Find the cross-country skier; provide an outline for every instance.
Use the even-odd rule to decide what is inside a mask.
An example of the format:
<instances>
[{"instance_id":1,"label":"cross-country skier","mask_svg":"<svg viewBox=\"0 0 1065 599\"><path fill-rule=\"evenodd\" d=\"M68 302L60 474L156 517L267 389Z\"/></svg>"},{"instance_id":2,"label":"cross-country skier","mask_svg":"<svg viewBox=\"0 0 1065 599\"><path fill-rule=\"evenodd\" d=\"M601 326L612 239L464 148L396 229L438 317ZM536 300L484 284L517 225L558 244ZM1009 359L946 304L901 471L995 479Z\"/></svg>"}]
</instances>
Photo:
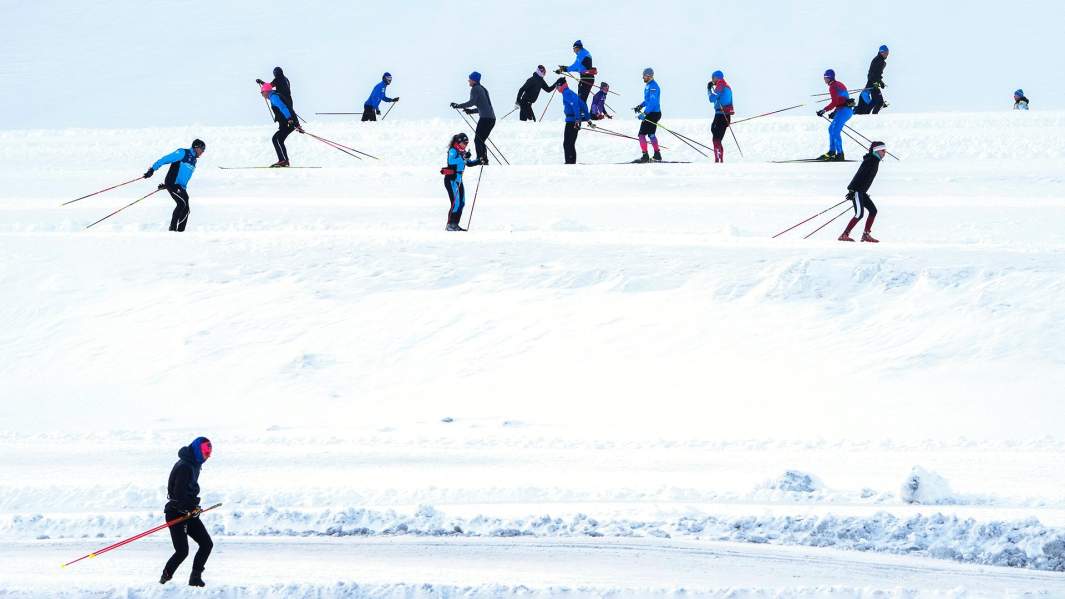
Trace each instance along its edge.
<instances>
[{"instance_id":1,"label":"cross-country skier","mask_svg":"<svg viewBox=\"0 0 1065 599\"><path fill-rule=\"evenodd\" d=\"M285 141L294 129L303 134L303 130L297 121L295 113L290 111L271 84L262 85L261 94L270 102L275 120L278 124L278 131L273 135L272 140L278 159L271 167L289 167L289 159Z\"/></svg>"},{"instance_id":2,"label":"cross-country skier","mask_svg":"<svg viewBox=\"0 0 1065 599\"><path fill-rule=\"evenodd\" d=\"M385 72L382 76L381 81L374 86L369 96L364 104L364 111L361 120L364 122L377 120L376 116L381 114L380 105L381 101L392 103L399 101L400 97L390 98L386 95L386 88L392 81L392 76L389 72Z\"/></svg>"},{"instance_id":3,"label":"cross-country skier","mask_svg":"<svg viewBox=\"0 0 1065 599\"><path fill-rule=\"evenodd\" d=\"M854 215L839 238L839 241L854 242L849 234L867 210L868 214L861 241L865 242L878 243L878 239L872 238L871 229L878 210L867 193L877 174L879 166L886 154L887 145L883 142L875 141L871 144L869 151L863 158L862 162L848 187L847 198L853 203Z\"/></svg>"},{"instance_id":4,"label":"cross-country skier","mask_svg":"<svg viewBox=\"0 0 1065 599\"><path fill-rule=\"evenodd\" d=\"M282 68L279 66L273 69L274 78L271 82L271 86L277 91L280 98L292 114L296 114L291 93L291 87L289 79L285 76ZM255 80L261 86L265 85L264 81L260 79Z\"/></svg>"},{"instance_id":5,"label":"cross-country skier","mask_svg":"<svg viewBox=\"0 0 1065 599\"><path fill-rule=\"evenodd\" d=\"M850 98L846 85L835 79L835 73L833 69L829 69L824 72L823 80L828 85L831 98L829 104L822 109L817 111L817 116L823 117L826 112L830 112L829 116L832 120L829 126L829 151L820 157L821 160L830 161L845 161L842 138L842 132L846 123L853 115L853 102Z\"/></svg>"},{"instance_id":6,"label":"cross-country skier","mask_svg":"<svg viewBox=\"0 0 1065 599\"><path fill-rule=\"evenodd\" d=\"M585 103L569 86L565 77L561 77L556 81L555 86L562 96L565 120L563 146L565 164L576 164L577 157L575 144L582 122L587 122L590 127L594 127L590 120L590 114Z\"/></svg>"},{"instance_id":7,"label":"cross-country skier","mask_svg":"<svg viewBox=\"0 0 1065 599\"><path fill-rule=\"evenodd\" d=\"M1014 101L1014 110L1029 110L1029 100L1025 96L1023 89L1018 89L1013 93Z\"/></svg>"},{"instance_id":8,"label":"cross-country skier","mask_svg":"<svg viewBox=\"0 0 1065 599\"><path fill-rule=\"evenodd\" d=\"M731 88L724 78L723 71L717 70L712 73L711 80L707 86L708 99L714 107L715 115L711 128L713 143L715 163L723 163L724 154L722 140L734 114L733 95Z\"/></svg>"},{"instance_id":9,"label":"cross-country skier","mask_svg":"<svg viewBox=\"0 0 1065 599\"><path fill-rule=\"evenodd\" d=\"M581 40L576 40L573 44L573 51L576 55L575 61L570 66L560 65L555 74L563 74L567 72L576 72L580 74L580 79L578 87L578 94L582 102L587 102L590 91L594 85L597 70L593 65L593 60L589 51L585 49Z\"/></svg>"},{"instance_id":10,"label":"cross-country skier","mask_svg":"<svg viewBox=\"0 0 1065 599\"><path fill-rule=\"evenodd\" d=\"M169 230L180 232L185 230L190 212L187 185L195 169L197 160L205 151L205 143L199 139L194 139L189 149L180 148L169 154L158 159L144 174L145 179L152 177L156 170L167 164L171 164L163 183L159 185L159 189L166 189L176 203Z\"/></svg>"},{"instance_id":11,"label":"cross-country skier","mask_svg":"<svg viewBox=\"0 0 1065 599\"><path fill-rule=\"evenodd\" d=\"M496 118L488 91L479 83L482 77L479 72L475 71L469 74L468 81L470 88L470 99L464 103L451 103L451 108L462 109L468 114L480 114L476 125L474 142L478 160L484 165L488 165L488 159L486 143L490 134L496 123Z\"/></svg>"},{"instance_id":12,"label":"cross-country skier","mask_svg":"<svg viewBox=\"0 0 1065 599\"><path fill-rule=\"evenodd\" d=\"M543 65L539 65L534 72L521 87L518 91L515 103L515 107L519 110L519 117L521 121L537 121L532 106L537 100L541 90L551 93L554 89L545 82L546 69Z\"/></svg>"},{"instance_id":13,"label":"cross-country skier","mask_svg":"<svg viewBox=\"0 0 1065 599\"><path fill-rule=\"evenodd\" d=\"M658 125L662 116L660 102L660 87L654 79L654 70L649 67L643 70L642 78L645 83L644 100L633 109L641 123L638 134L639 143L642 153L641 157L634 162L646 163L652 161L661 161L662 157L656 134ZM648 158L648 138L651 142L654 152L652 157Z\"/></svg>"},{"instance_id":14,"label":"cross-country skier","mask_svg":"<svg viewBox=\"0 0 1065 599\"><path fill-rule=\"evenodd\" d=\"M878 114L881 109L887 105L881 92L886 86L883 80L883 74L889 54L889 48L885 45L881 45L876 56L872 59L868 72L866 85L859 97L859 102L854 114Z\"/></svg>"},{"instance_id":15,"label":"cross-country skier","mask_svg":"<svg viewBox=\"0 0 1065 599\"><path fill-rule=\"evenodd\" d=\"M198 479L202 465L212 454L212 443L205 437L197 437L189 446L183 447L178 451L179 460L173 467L169 476L167 487L168 499L164 509L167 522L187 514L193 516L169 528L175 552L165 564L159 583L164 584L171 580L176 570L188 555L189 549L188 538L190 537L198 544L198 549L194 557L189 580L189 586L205 587L202 575L207 560L213 548L213 543L205 526L199 518L200 504Z\"/></svg>"},{"instance_id":16,"label":"cross-country skier","mask_svg":"<svg viewBox=\"0 0 1065 599\"><path fill-rule=\"evenodd\" d=\"M448 193L450 204L446 228L447 231L466 231L459 224L465 202L465 195L463 183L463 172L467 166L471 167L481 165L482 161L472 158L467 148L469 141L468 136L464 133L459 133L452 136L448 149L447 158L447 166L439 170L444 177L444 186Z\"/></svg>"},{"instance_id":17,"label":"cross-country skier","mask_svg":"<svg viewBox=\"0 0 1065 599\"><path fill-rule=\"evenodd\" d=\"M592 98L590 110L592 120L612 119L614 117L609 114L606 104L606 99L610 88L609 83L603 82L600 86L600 91L595 94Z\"/></svg>"}]
</instances>

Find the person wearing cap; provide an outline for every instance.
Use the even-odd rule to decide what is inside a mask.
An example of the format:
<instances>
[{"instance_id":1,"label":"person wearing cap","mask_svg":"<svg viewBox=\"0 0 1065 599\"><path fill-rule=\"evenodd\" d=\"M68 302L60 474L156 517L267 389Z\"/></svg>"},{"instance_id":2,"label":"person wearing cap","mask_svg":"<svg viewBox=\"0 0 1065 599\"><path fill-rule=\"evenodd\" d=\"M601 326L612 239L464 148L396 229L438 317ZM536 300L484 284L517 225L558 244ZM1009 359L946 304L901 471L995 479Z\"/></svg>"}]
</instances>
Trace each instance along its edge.
<instances>
[{"instance_id":1,"label":"person wearing cap","mask_svg":"<svg viewBox=\"0 0 1065 599\"><path fill-rule=\"evenodd\" d=\"M560 92L562 99L565 119L563 144L565 164L576 164L577 159L576 148L576 141L582 122L589 123L589 127L594 127L590 120L590 114L584 101L571 89L565 77L560 77L555 83L555 88Z\"/></svg>"},{"instance_id":2,"label":"person wearing cap","mask_svg":"<svg viewBox=\"0 0 1065 599\"><path fill-rule=\"evenodd\" d=\"M385 72L382 76L381 81L374 86L369 97L364 104L364 111L361 120L364 122L377 120L376 116L381 114L380 105L382 101L391 103L399 101L400 97L388 98L385 92L387 87L392 81L392 76L389 72Z\"/></svg>"},{"instance_id":3,"label":"person wearing cap","mask_svg":"<svg viewBox=\"0 0 1065 599\"><path fill-rule=\"evenodd\" d=\"M190 211L187 187L189 181L196 168L197 159L205 152L205 142L199 139L194 139L190 148L180 148L160 158L142 176L147 179L153 176L156 170L167 164L171 165L163 182L159 185L159 189L166 189L176 203L169 229L169 231L184 232Z\"/></svg>"},{"instance_id":4,"label":"person wearing cap","mask_svg":"<svg viewBox=\"0 0 1065 599\"><path fill-rule=\"evenodd\" d=\"M261 92L263 97L267 99L271 106L275 121L278 123L278 130L272 137L272 143L279 160L270 167L289 167L289 160L284 140L295 130L304 133L297 120L295 113L288 108L279 96L278 92L273 89L272 85L267 83L262 85Z\"/></svg>"},{"instance_id":5,"label":"person wearing cap","mask_svg":"<svg viewBox=\"0 0 1065 599\"><path fill-rule=\"evenodd\" d=\"M1013 95L1014 99L1014 110L1029 110L1029 101L1026 97L1023 89L1016 89Z\"/></svg>"},{"instance_id":6,"label":"person wearing cap","mask_svg":"<svg viewBox=\"0 0 1065 599\"><path fill-rule=\"evenodd\" d=\"M284 103L292 114L296 114L291 93L291 87L289 79L285 76L282 67L278 66L273 69L274 78L270 83L271 87L276 90L280 98ZM265 85L264 81L256 78L256 82L261 86Z\"/></svg>"},{"instance_id":7,"label":"person wearing cap","mask_svg":"<svg viewBox=\"0 0 1065 599\"><path fill-rule=\"evenodd\" d=\"M521 121L537 121L532 106L538 99L541 90L548 92L554 91L553 88L547 84L545 79L546 69L543 65L539 65L534 72L521 87L518 91L515 103L515 107L519 110L519 117Z\"/></svg>"},{"instance_id":8,"label":"person wearing cap","mask_svg":"<svg viewBox=\"0 0 1065 599\"><path fill-rule=\"evenodd\" d=\"M886 154L887 148L886 143L879 141L874 141L870 146L869 151L863 158L862 162L848 187L847 197L853 204L854 214L838 240L848 242L855 241L850 236L850 232L867 211L868 215L861 240L863 242L878 243L879 241L871 236L871 229L877 213L877 208L867 193L877 175L879 166Z\"/></svg>"},{"instance_id":9,"label":"person wearing cap","mask_svg":"<svg viewBox=\"0 0 1065 599\"><path fill-rule=\"evenodd\" d=\"M644 101L634 107L634 111L641 122L638 135L642 156L634 162L662 161L662 157L656 134L658 125L662 116L660 102L660 87L654 79L654 70L649 67L643 70L642 78L645 83L644 96ZM650 140L654 150L653 157L648 158L648 139Z\"/></svg>"},{"instance_id":10,"label":"person wearing cap","mask_svg":"<svg viewBox=\"0 0 1065 599\"><path fill-rule=\"evenodd\" d=\"M846 85L836 79L834 69L829 69L824 72L823 79L829 88L830 100L829 104L817 111L817 117L823 117L827 111L831 120L829 127L829 151L819 157L822 161L845 161L842 138L842 131L846 123L853 115L853 101L849 96Z\"/></svg>"},{"instance_id":11,"label":"person wearing cap","mask_svg":"<svg viewBox=\"0 0 1065 599\"><path fill-rule=\"evenodd\" d=\"M446 228L447 231L466 231L459 225L465 202L465 195L463 183L463 172L467 166L472 167L482 164L479 160L472 159L467 147L469 142L468 136L464 133L459 133L452 136L448 147L447 158L447 165L439 170L444 177L444 186L449 196L449 209Z\"/></svg>"},{"instance_id":12,"label":"person wearing cap","mask_svg":"<svg viewBox=\"0 0 1065 599\"><path fill-rule=\"evenodd\" d=\"M731 121L731 117L734 113L733 100L733 94L730 86L725 80L722 70L716 70L712 74L707 86L708 99L714 107L715 113L711 128L713 143L715 163L723 163L723 157L724 153L722 140Z\"/></svg>"},{"instance_id":13,"label":"person wearing cap","mask_svg":"<svg viewBox=\"0 0 1065 599\"><path fill-rule=\"evenodd\" d=\"M593 96L590 108L591 120L613 119L613 116L609 114L606 104L606 98L610 88L609 83L603 82L600 86L600 91Z\"/></svg>"},{"instance_id":14,"label":"person wearing cap","mask_svg":"<svg viewBox=\"0 0 1065 599\"><path fill-rule=\"evenodd\" d=\"M467 114L478 114L479 116L476 127L474 142L478 160L484 165L488 164L486 143L490 134L496 123L496 118L488 91L480 83L482 77L479 72L475 71L469 74L468 81L470 88L470 99L464 103L450 103L451 108L464 110Z\"/></svg>"},{"instance_id":15,"label":"person wearing cap","mask_svg":"<svg viewBox=\"0 0 1065 599\"><path fill-rule=\"evenodd\" d=\"M206 562L213 548L213 543L207 530L199 516L201 511L198 479L203 465L212 455L212 445L209 439L201 436L196 438L187 446L180 448L178 452L178 460L173 467L169 476L167 486L167 494L168 500L164 507L165 520L169 521L185 516L190 516L185 520L168 528L175 551L165 564L159 583L164 584L171 580L177 569L189 554L188 538L192 538L198 545L198 549L194 557L188 585L199 587L205 586L202 576Z\"/></svg>"},{"instance_id":16,"label":"person wearing cap","mask_svg":"<svg viewBox=\"0 0 1065 599\"><path fill-rule=\"evenodd\" d=\"M887 105L881 92L886 86L883 80L883 74L889 54L889 49L887 45L881 45L876 56L872 60L868 71L866 84L860 95L858 105L854 112L858 114L878 114L881 108Z\"/></svg>"},{"instance_id":17,"label":"person wearing cap","mask_svg":"<svg viewBox=\"0 0 1065 599\"><path fill-rule=\"evenodd\" d=\"M589 51L585 49L581 40L576 40L573 44L573 51L576 55L575 61L570 66L560 65L555 72L557 74L563 74L569 72L574 72L579 73L580 78L577 92L582 102L587 102L590 91L594 85L597 70L593 65L593 60Z\"/></svg>"}]
</instances>

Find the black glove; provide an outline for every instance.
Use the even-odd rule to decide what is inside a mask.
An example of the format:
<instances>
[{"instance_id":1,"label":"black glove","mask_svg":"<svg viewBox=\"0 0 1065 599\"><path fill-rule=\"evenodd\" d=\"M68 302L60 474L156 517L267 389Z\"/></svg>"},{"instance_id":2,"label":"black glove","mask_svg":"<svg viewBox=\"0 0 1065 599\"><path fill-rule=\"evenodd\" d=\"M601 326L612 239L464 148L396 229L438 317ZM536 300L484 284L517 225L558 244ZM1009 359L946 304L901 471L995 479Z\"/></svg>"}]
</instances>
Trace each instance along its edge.
<instances>
[{"instance_id":1,"label":"black glove","mask_svg":"<svg viewBox=\"0 0 1065 599\"><path fill-rule=\"evenodd\" d=\"M291 127L295 128L299 126L295 119L287 119L287 124Z\"/></svg>"},{"instance_id":2,"label":"black glove","mask_svg":"<svg viewBox=\"0 0 1065 599\"><path fill-rule=\"evenodd\" d=\"M714 86L713 81L709 81L707 85L707 90L710 91L712 90Z\"/></svg>"},{"instance_id":3,"label":"black glove","mask_svg":"<svg viewBox=\"0 0 1065 599\"><path fill-rule=\"evenodd\" d=\"M398 97L397 97L393 99L392 98L391 102L397 102L401 99Z\"/></svg>"},{"instance_id":4,"label":"black glove","mask_svg":"<svg viewBox=\"0 0 1065 599\"><path fill-rule=\"evenodd\" d=\"M480 164L483 165L487 165L488 163L488 158L485 156L484 156L480 158Z\"/></svg>"},{"instance_id":5,"label":"black glove","mask_svg":"<svg viewBox=\"0 0 1065 599\"><path fill-rule=\"evenodd\" d=\"M633 108L634 112L634 113L638 114L641 112L642 108L641 106L637 106Z\"/></svg>"},{"instance_id":6,"label":"black glove","mask_svg":"<svg viewBox=\"0 0 1065 599\"><path fill-rule=\"evenodd\" d=\"M458 104L459 103L452 102L451 104L450 102L450 106L452 109L456 109L459 107Z\"/></svg>"},{"instance_id":7,"label":"black glove","mask_svg":"<svg viewBox=\"0 0 1065 599\"><path fill-rule=\"evenodd\" d=\"M153 176L154 172L154 168L150 168L144 173L143 178L147 179Z\"/></svg>"},{"instance_id":8,"label":"black glove","mask_svg":"<svg viewBox=\"0 0 1065 599\"><path fill-rule=\"evenodd\" d=\"M261 86L266 84L265 83L264 81L260 79L256 79L255 81Z\"/></svg>"},{"instance_id":9,"label":"black glove","mask_svg":"<svg viewBox=\"0 0 1065 599\"><path fill-rule=\"evenodd\" d=\"M381 114L381 110L378 108L376 109L375 110L376 114L379 115Z\"/></svg>"},{"instance_id":10,"label":"black glove","mask_svg":"<svg viewBox=\"0 0 1065 599\"><path fill-rule=\"evenodd\" d=\"M596 126L590 119L586 119L584 122L591 128L596 128Z\"/></svg>"},{"instance_id":11,"label":"black glove","mask_svg":"<svg viewBox=\"0 0 1065 599\"><path fill-rule=\"evenodd\" d=\"M166 188L166 184L164 183L162 183L157 186L157 189L161 190Z\"/></svg>"},{"instance_id":12,"label":"black glove","mask_svg":"<svg viewBox=\"0 0 1065 599\"><path fill-rule=\"evenodd\" d=\"M198 506L189 512L189 516L192 518L197 518L202 512L203 511L201 507Z\"/></svg>"},{"instance_id":13,"label":"black glove","mask_svg":"<svg viewBox=\"0 0 1065 599\"><path fill-rule=\"evenodd\" d=\"M555 74L562 74L566 72L567 72L567 67L564 65L559 65L559 68L555 70Z\"/></svg>"},{"instance_id":14,"label":"black glove","mask_svg":"<svg viewBox=\"0 0 1065 599\"><path fill-rule=\"evenodd\" d=\"M825 110L823 109L819 110L816 113L818 117L823 117L825 113Z\"/></svg>"},{"instance_id":15,"label":"black glove","mask_svg":"<svg viewBox=\"0 0 1065 599\"><path fill-rule=\"evenodd\" d=\"M464 152L463 157L467 160L469 160L471 157L471 152L467 150L467 151Z\"/></svg>"},{"instance_id":16,"label":"black glove","mask_svg":"<svg viewBox=\"0 0 1065 599\"><path fill-rule=\"evenodd\" d=\"M468 108L463 110L466 114L470 114L470 115L474 114L478 111L471 109Z\"/></svg>"}]
</instances>

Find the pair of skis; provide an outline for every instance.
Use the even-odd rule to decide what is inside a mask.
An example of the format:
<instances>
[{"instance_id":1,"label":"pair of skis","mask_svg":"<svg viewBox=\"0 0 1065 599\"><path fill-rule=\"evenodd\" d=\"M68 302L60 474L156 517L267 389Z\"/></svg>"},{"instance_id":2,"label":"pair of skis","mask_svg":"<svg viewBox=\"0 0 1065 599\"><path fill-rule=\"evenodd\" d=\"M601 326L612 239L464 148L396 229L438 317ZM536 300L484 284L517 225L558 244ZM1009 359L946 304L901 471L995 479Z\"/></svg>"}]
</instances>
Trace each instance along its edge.
<instances>
[{"instance_id":1,"label":"pair of skis","mask_svg":"<svg viewBox=\"0 0 1065 599\"><path fill-rule=\"evenodd\" d=\"M801 159L783 160L773 161L771 162L776 164L795 163L818 163L822 162L826 163L841 162L856 162L858 161L849 159L843 160L827 160L820 158L812 158L810 159Z\"/></svg>"}]
</instances>

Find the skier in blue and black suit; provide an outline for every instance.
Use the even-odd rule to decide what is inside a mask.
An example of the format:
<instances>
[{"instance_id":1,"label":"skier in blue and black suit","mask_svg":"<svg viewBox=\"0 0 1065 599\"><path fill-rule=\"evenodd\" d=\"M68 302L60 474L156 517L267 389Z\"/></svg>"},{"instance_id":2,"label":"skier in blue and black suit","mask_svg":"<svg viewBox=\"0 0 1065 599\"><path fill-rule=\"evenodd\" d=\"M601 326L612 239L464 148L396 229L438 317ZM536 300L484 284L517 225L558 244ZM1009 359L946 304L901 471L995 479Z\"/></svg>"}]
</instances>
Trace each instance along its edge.
<instances>
[{"instance_id":1,"label":"skier in blue and black suit","mask_svg":"<svg viewBox=\"0 0 1065 599\"><path fill-rule=\"evenodd\" d=\"M634 107L634 111L641 122L638 137L642 155L636 162L662 161L662 157L656 134L657 130L657 125L660 121L662 116L661 107L661 91L659 85L654 79L654 70L649 67L643 70L642 78L645 83L644 96L644 101ZM650 140L654 151L653 157L648 158L648 139Z\"/></svg>"},{"instance_id":2,"label":"skier in blue and black suit","mask_svg":"<svg viewBox=\"0 0 1065 599\"><path fill-rule=\"evenodd\" d=\"M267 83L262 85L261 92L263 97L267 99L271 106L275 121L278 123L278 131L273 135L272 140L278 161L270 167L289 167L289 159L284 141L293 130L303 131L297 120L295 113L291 111L271 85Z\"/></svg>"},{"instance_id":3,"label":"skier in blue and black suit","mask_svg":"<svg viewBox=\"0 0 1065 599\"><path fill-rule=\"evenodd\" d=\"M478 159L472 159L467 147L469 142L468 136L464 133L460 133L453 136L449 145L447 157L447 166L441 169L441 173L444 177L444 185L449 195L450 205L446 227L446 231L466 231L459 224L465 202L465 193L462 179L465 168L481 165L482 161Z\"/></svg>"},{"instance_id":4,"label":"skier in blue and black suit","mask_svg":"<svg viewBox=\"0 0 1065 599\"><path fill-rule=\"evenodd\" d=\"M565 121L564 138L563 143L565 164L575 164L577 159L575 146L577 137L581 127L581 122L587 122L591 128L595 126L590 119L590 113L584 101L569 86L565 77L558 79L555 84L556 89L560 92L563 102Z\"/></svg>"},{"instance_id":5,"label":"skier in blue and black suit","mask_svg":"<svg viewBox=\"0 0 1065 599\"><path fill-rule=\"evenodd\" d=\"M197 160L205 151L205 143L199 139L195 139L189 149L180 148L156 161L144 174L145 179L152 177L157 169L165 165L170 164L164 183L160 184L158 188L167 190L176 203L169 230L180 232L185 230L190 211L187 185L196 167Z\"/></svg>"},{"instance_id":6,"label":"skier in blue and black suit","mask_svg":"<svg viewBox=\"0 0 1065 599\"><path fill-rule=\"evenodd\" d=\"M381 113L379 106L382 101L391 103L399 101L400 97L390 98L386 95L386 88L392 81L392 75L388 72L384 72L382 79L372 90L370 95L364 104L364 112L361 120L364 122L377 120L376 116Z\"/></svg>"},{"instance_id":7,"label":"skier in blue and black suit","mask_svg":"<svg viewBox=\"0 0 1065 599\"><path fill-rule=\"evenodd\" d=\"M594 85L597 70L593 65L593 60L589 51L585 49L581 40L576 40L573 44L573 51L576 55L574 63L568 66L562 65L554 72L557 74L563 74L567 72L576 72L580 74L580 79L577 92L582 102L586 102Z\"/></svg>"}]
</instances>

